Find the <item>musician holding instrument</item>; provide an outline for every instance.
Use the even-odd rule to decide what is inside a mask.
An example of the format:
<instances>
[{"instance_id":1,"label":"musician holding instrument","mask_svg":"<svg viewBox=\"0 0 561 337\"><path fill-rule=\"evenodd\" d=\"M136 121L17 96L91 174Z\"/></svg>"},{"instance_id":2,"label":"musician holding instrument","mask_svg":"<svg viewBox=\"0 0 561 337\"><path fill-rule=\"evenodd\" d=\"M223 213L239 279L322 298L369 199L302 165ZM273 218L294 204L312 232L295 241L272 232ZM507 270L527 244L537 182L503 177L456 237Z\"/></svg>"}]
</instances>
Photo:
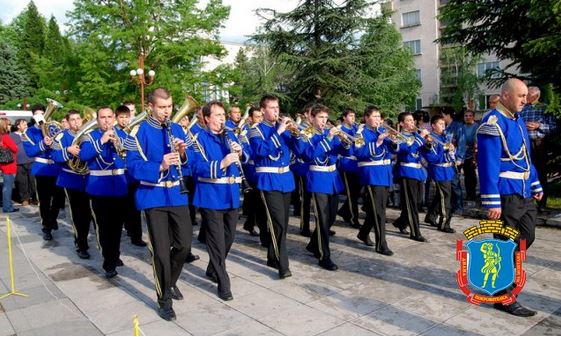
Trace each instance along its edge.
<instances>
[{"instance_id":1,"label":"musician holding instrument","mask_svg":"<svg viewBox=\"0 0 561 337\"><path fill-rule=\"evenodd\" d=\"M365 186L364 201L366 216L364 223L356 237L368 246L374 246L377 253L389 256L394 255L387 245L385 228L386 218L386 209L389 187L393 184L392 157L396 152L398 145L390 138L391 132L383 127L384 116L377 106L368 106L364 112L365 124L363 129L357 131L358 140L354 142L353 153L357 158L360 181L360 185ZM371 241L369 235L374 228L375 244Z\"/></svg>"},{"instance_id":2,"label":"musician holding instrument","mask_svg":"<svg viewBox=\"0 0 561 337\"><path fill-rule=\"evenodd\" d=\"M56 181L61 169L59 165L55 164L52 158L52 149L53 139L48 134L44 134L42 127L47 123L46 119L44 115L46 108L41 105L36 105L32 107L33 118L36 123L25 131L22 136L25 152L30 157L35 157L32 167L32 174L36 180L40 214L42 221L43 240L49 241L53 239L52 230L58 230L58 224L57 219L60 209L60 205L64 203L64 190L56 185ZM57 108L53 104L50 110Z\"/></svg>"},{"instance_id":3,"label":"musician holding instrument","mask_svg":"<svg viewBox=\"0 0 561 337\"><path fill-rule=\"evenodd\" d=\"M57 179L57 186L64 188L67 197L69 202L74 236L74 240L77 256L81 259L90 259L88 240L88 237L92 215L90 205L90 196L85 192L88 172L87 169L78 172L69 167L70 162L79 158L80 148L75 139L79 132L82 126L82 119L78 110L70 110L65 117L69 124L69 128L60 133L54 140L52 156L53 160L61 167L61 171Z\"/></svg>"},{"instance_id":4,"label":"musician holding instrument","mask_svg":"<svg viewBox=\"0 0 561 337\"><path fill-rule=\"evenodd\" d=\"M312 124L313 128L310 133L303 132L297 141L296 154L310 164L307 176L307 189L312 195L314 211L317 219L317 224L306 249L314 254L319 260L319 265L324 269L333 271L339 268L331 259L329 244L329 230L335 221L338 203L338 194L343 191L344 186L336 165L339 155L346 156L351 155L351 141L335 127L326 129L329 111L326 106L317 103L311 108Z\"/></svg>"},{"instance_id":5,"label":"musician holding instrument","mask_svg":"<svg viewBox=\"0 0 561 337\"><path fill-rule=\"evenodd\" d=\"M121 265L120 254L120 244L121 234L126 215L127 197L128 190L125 172L125 163L120 154L122 145L113 127L115 120L115 114L110 107L105 106L97 109L97 127L85 136L80 146L79 159L87 164L89 172L86 184L86 191L90 196L92 209L97 230L96 233L101 252L104 259L103 266L106 278L114 278L117 274L116 267Z\"/></svg>"},{"instance_id":6,"label":"musician holding instrument","mask_svg":"<svg viewBox=\"0 0 561 337\"><path fill-rule=\"evenodd\" d=\"M451 205L452 181L456 173L454 152L455 148L453 144L448 142L445 132L445 122L442 115L434 115L431 119L431 127L432 131L430 135L427 139L431 144L430 148L426 149L424 156L428 162L428 178L434 181L436 186L436 191L433 200L429 206L425 219L425 222L441 231L448 233L456 232L450 226L452 216Z\"/></svg>"},{"instance_id":7,"label":"musician holding instrument","mask_svg":"<svg viewBox=\"0 0 561 337\"><path fill-rule=\"evenodd\" d=\"M276 96L266 95L260 99L260 106L264 118L263 122L253 125L250 130L249 135L251 150L256 169L256 187L260 192L260 196L265 208L264 218L257 220L267 224L268 231L271 237L269 244L267 256L267 265L279 270L279 278L283 279L292 276L290 269L286 244L286 239L289 216L289 209L291 193L295 188L294 178L289 166L291 155L291 150L294 146L295 139L287 128L297 128L289 118L279 118L279 100Z\"/></svg>"},{"instance_id":8,"label":"musician holding instrument","mask_svg":"<svg viewBox=\"0 0 561 337\"><path fill-rule=\"evenodd\" d=\"M131 175L140 182L135 195L136 205L139 210L144 210L149 234L158 305L158 314L164 319L170 321L176 318L172 300L182 300L183 296L176 285L186 257L191 248L192 228L189 212L187 195L183 180L183 172L194 155L185 140L189 141L180 125L170 121L173 105L172 96L166 88L157 88L148 95L148 99L151 116L141 123L129 136L126 143L127 153L127 167Z\"/></svg>"}]
</instances>

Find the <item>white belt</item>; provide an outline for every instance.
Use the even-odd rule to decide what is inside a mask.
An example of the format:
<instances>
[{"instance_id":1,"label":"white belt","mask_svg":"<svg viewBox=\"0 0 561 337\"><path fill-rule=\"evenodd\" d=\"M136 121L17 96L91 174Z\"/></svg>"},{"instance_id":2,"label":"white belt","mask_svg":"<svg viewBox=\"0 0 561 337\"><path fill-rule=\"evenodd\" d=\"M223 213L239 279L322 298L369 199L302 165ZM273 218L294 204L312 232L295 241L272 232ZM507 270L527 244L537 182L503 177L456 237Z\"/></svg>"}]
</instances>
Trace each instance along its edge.
<instances>
[{"instance_id":1,"label":"white belt","mask_svg":"<svg viewBox=\"0 0 561 337\"><path fill-rule=\"evenodd\" d=\"M454 163L450 163L450 162L448 163L443 163L435 164L435 166L442 167L451 167L455 164Z\"/></svg>"},{"instance_id":2,"label":"white belt","mask_svg":"<svg viewBox=\"0 0 561 337\"><path fill-rule=\"evenodd\" d=\"M401 162L400 165L402 166L414 168L422 168L422 165L419 163L407 163Z\"/></svg>"},{"instance_id":3,"label":"white belt","mask_svg":"<svg viewBox=\"0 0 561 337\"><path fill-rule=\"evenodd\" d=\"M332 172L336 171L336 165L325 166L311 165L310 165L309 169L310 171L321 172Z\"/></svg>"},{"instance_id":4,"label":"white belt","mask_svg":"<svg viewBox=\"0 0 561 337\"><path fill-rule=\"evenodd\" d=\"M358 165L358 167L371 166L391 165L391 160L389 159L383 159L385 160L367 161L359 162Z\"/></svg>"},{"instance_id":5,"label":"white belt","mask_svg":"<svg viewBox=\"0 0 561 337\"><path fill-rule=\"evenodd\" d=\"M242 182L242 178L240 177L227 177L212 179L210 178L198 177L198 181L206 183L221 184L232 184L236 183L240 184Z\"/></svg>"},{"instance_id":6,"label":"white belt","mask_svg":"<svg viewBox=\"0 0 561 337\"><path fill-rule=\"evenodd\" d=\"M111 176L122 175L125 173L125 169L115 169L111 170L90 170L89 173L92 176Z\"/></svg>"},{"instance_id":7,"label":"white belt","mask_svg":"<svg viewBox=\"0 0 561 337\"><path fill-rule=\"evenodd\" d=\"M530 172L519 172L507 171L503 171L505 172L500 172L499 177L510 179L527 180L529 177Z\"/></svg>"},{"instance_id":8,"label":"white belt","mask_svg":"<svg viewBox=\"0 0 561 337\"><path fill-rule=\"evenodd\" d=\"M47 164L54 164L54 161L52 159L40 158L42 157L37 157L33 160L36 162Z\"/></svg>"},{"instance_id":9,"label":"white belt","mask_svg":"<svg viewBox=\"0 0 561 337\"><path fill-rule=\"evenodd\" d=\"M280 174L285 173L290 171L290 167L289 166L286 166L282 167L256 167L256 172L259 173L276 173Z\"/></svg>"},{"instance_id":10,"label":"white belt","mask_svg":"<svg viewBox=\"0 0 561 337\"><path fill-rule=\"evenodd\" d=\"M78 175L87 175L87 172L82 174L80 173L78 173L70 169L66 168L62 168L62 171L73 174Z\"/></svg>"},{"instance_id":11,"label":"white belt","mask_svg":"<svg viewBox=\"0 0 561 337\"><path fill-rule=\"evenodd\" d=\"M158 183L152 183L144 181L140 181L140 184L145 186L160 187L170 188L175 186L179 186L179 181L165 181Z\"/></svg>"}]
</instances>

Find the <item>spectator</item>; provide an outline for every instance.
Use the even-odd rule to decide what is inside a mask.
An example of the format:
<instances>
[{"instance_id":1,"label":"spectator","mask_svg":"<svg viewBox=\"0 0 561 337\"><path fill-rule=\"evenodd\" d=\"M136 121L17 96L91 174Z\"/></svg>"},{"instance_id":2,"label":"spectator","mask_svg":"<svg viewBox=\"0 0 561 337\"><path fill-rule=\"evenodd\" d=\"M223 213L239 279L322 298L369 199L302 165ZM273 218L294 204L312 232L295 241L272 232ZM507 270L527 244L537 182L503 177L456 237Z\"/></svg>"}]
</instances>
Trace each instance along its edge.
<instances>
[{"instance_id":1,"label":"spectator","mask_svg":"<svg viewBox=\"0 0 561 337\"><path fill-rule=\"evenodd\" d=\"M15 180L18 196L23 206L27 206L31 203L35 204L37 203L35 179L31 174L31 168L34 158L28 157L24 149L22 140L21 139L22 135L28 127L27 121L23 119L19 119L15 121L15 129L11 134L11 136L18 149L16 161L17 165L17 172Z\"/></svg>"},{"instance_id":2,"label":"spectator","mask_svg":"<svg viewBox=\"0 0 561 337\"><path fill-rule=\"evenodd\" d=\"M8 163L0 163L0 170L3 176L2 203L3 212L6 213L16 212L20 209L13 208L11 199L12 191L16 174L16 155L19 150L9 134L9 124L7 118L0 118L0 147L11 151L14 160Z\"/></svg>"},{"instance_id":3,"label":"spectator","mask_svg":"<svg viewBox=\"0 0 561 337\"><path fill-rule=\"evenodd\" d=\"M465 177L466 199L467 200L475 201L476 195L477 176L476 175L476 163L475 161L477 148L476 139L476 135L479 123L475 122L474 111L469 109L464 112L464 131L466 139L466 149L463 167Z\"/></svg>"},{"instance_id":4,"label":"spectator","mask_svg":"<svg viewBox=\"0 0 561 337\"><path fill-rule=\"evenodd\" d=\"M464 132L463 123L454 120L455 114L453 109L450 108L443 111L443 115L446 126L445 133L449 142L453 144L456 150L455 155L456 166L458 167L462 165L464 161L466 149L466 141ZM460 178L460 174L457 172L452 182L452 213L456 212L461 215L463 212L463 193Z\"/></svg>"},{"instance_id":5,"label":"spectator","mask_svg":"<svg viewBox=\"0 0 561 337\"><path fill-rule=\"evenodd\" d=\"M500 95L495 95L497 94L489 96L488 105L489 110L491 110L495 109L500 99Z\"/></svg>"}]
</instances>

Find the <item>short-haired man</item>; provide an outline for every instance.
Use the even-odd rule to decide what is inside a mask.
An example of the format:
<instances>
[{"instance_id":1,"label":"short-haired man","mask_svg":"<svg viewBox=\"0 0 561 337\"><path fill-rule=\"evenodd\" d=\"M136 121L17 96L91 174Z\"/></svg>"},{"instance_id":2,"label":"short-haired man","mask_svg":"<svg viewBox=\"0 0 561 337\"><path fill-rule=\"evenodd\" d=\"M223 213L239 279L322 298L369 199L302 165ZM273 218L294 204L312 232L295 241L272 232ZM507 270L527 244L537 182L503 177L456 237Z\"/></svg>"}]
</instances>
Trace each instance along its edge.
<instances>
[{"instance_id":1,"label":"short-haired man","mask_svg":"<svg viewBox=\"0 0 561 337\"><path fill-rule=\"evenodd\" d=\"M228 114L228 119L225 123L226 127L231 128L229 129L234 129L237 127L241 120L241 114L240 107L234 105L230 107Z\"/></svg>"},{"instance_id":2,"label":"short-haired man","mask_svg":"<svg viewBox=\"0 0 561 337\"><path fill-rule=\"evenodd\" d=\"M465 178L466 200L476 201L476 187L477 183L476 166L476 160L475 158L477 150L477 139L476 135L479 124L475 120L474 111L469 109L464 112L464 132L466 140L466 151L463 166L464 176Z\"/></svg>"},{"instance_id":3,"label":"short-haired man","mask_svg":"<svg viewBox=\"0 0 561 337\"><path fill-rule=\"evenodd\" d=\"M491 110L495 109L500 100L500 95L494 94L495 95L491 95L488 100L488 106L489 110Z\"/></svg>"}]
</instances>

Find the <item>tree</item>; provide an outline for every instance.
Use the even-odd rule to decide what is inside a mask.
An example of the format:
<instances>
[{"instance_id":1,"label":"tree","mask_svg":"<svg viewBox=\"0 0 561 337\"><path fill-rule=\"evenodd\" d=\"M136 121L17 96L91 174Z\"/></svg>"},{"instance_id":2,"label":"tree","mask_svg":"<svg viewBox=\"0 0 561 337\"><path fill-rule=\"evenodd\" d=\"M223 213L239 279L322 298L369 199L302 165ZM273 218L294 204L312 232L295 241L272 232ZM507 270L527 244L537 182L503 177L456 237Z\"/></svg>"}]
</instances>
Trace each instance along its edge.
<instances>
[{"instance_id":1,"label":"tree","mask_svg":"<svg viewBox=\"0 0 561 337\"><path fill-rule=\"evenodd\" d=\"M0 64L3 64L0 68L0 104L3 104L10 100L21 98L28 95L26 87L27 82L25 76L25 72L18 61L15 51L11 46L3 41L0 41Z\"/></svg>"},{"instance_id":2,"label":"tree","mask_svg":"<svg viewBox=\"0 0 561 337\"><path fill-rule=\"evenodd\" d=\"M79 52L81 56L80 64L82 79L78 84L78 90L89 105L99 104L101 98L117 103L137 90L129 81L129 70L138 68L137 61L141 55L145 58L145 68L153 69L157 72L155 85L168 87L176 97L183 97L186 92L199 97L201 93L197 86L202 77L202 58L211 55L219 57L225 52L217 39L219 27L229 13L229 8L222 5L221 0L210 0L204 9L199 9L194 1L126 0L108 0L102 1L92 0L77 0L73 11L69 14L70 18L71 35L77 39L80 44Z\"/></svg>"},{"instance_id":3,"label":"tree","mask_svg":"<svg viewBox=\"0 0 561 337\"><path fill-rule=\"evenodd\" d=\"M18 37L17 42L18 57L20 62L27 73L29 90L31 93L39 87L39 84L36 78L38 74L33 70L34 60L34 56L38 55L42 55L44 49L45 37L45 19L40 14L36 6L33 1L30 1L25 11L20 14L13 24Z\"/></svg>"},{"instance_id":4,"label":"tree","mask_svg":"<svg viewBox=\"0 0 561 337\"><path fill-rule=\"evenodd\" d=\"M475 71L478 62L480 61L481 57L472 55L462 46L449 46L442 49L440 60L441 74L441 80L440 95L441 103L451 104L456 111L460 111L471 102L475 102L480 93L479 84L481 80L478 76Z\"/></svg>"}]
</instances>

